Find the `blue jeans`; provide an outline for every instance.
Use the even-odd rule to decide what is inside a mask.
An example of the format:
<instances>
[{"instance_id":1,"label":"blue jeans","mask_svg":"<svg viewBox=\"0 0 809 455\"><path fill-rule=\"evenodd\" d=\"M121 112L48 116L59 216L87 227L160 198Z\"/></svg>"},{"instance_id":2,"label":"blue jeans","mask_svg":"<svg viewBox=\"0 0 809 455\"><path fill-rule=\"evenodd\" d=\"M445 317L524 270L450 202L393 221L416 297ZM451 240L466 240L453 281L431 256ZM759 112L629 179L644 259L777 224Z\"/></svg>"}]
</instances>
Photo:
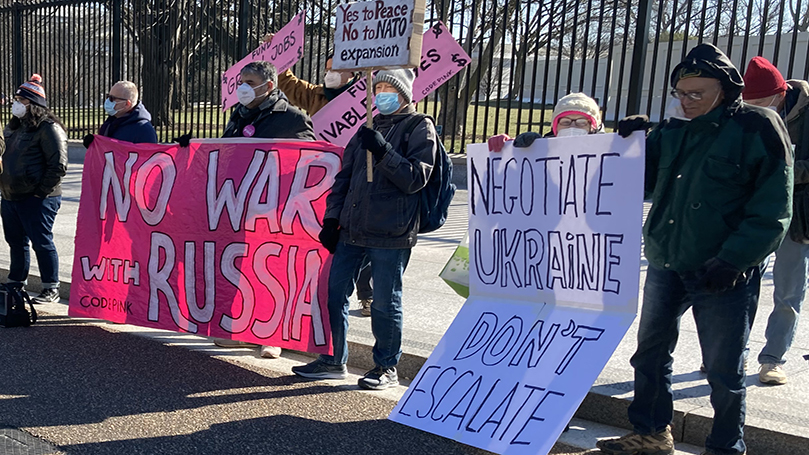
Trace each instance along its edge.
<instances>
[{"instance_id":1,"label":"blue jeans","mask_svg":"<svg viewBox=\"0 0 809 455\"><path fill-rule=\"evenodd\" d=\"M374 285L371 309L371 322L375 343L372 351L374 361L377 366L387 368L395 366L401 357L402 323L402 278L410 257L411 249L384 249L360 247L339 242L331 264L328 287L328 304L333 346L333 355L321 355L321 360L331 365L346 364L348 357L347 339L349 298L354 290L354 280L363 263L368 259L373 264L372 277Z\"/></svg>"},{"instance_id":2,"label":"blue jeans","mask_svg":"<svg viewBox=\"0 0 809 455\"><path fill-rule=\"evenodd\" d=\"M742 454L746 449L743 439L746 388L743 362L744 352L757 306L760 287L761 270L758 266L747 270L745 274L749 279L741 279L733 289L717 294L709 294L697 289L697 281L693 273L681 275L677 273L656 268L650 264L647 271L639 330L637 351L630 360L635 370L635 394L627 415L638 434L658 433L671 423L673 417L672 368L672 355L677 343L681 317L688 308L692 308L711 391L710 399L715 412L712 429L704 445L713 454Z\"/></svg>"},{"instance_id":3,"label":"blue jeans","mask_svg":"<svg viewBox=\"0 0 809 455\"><path fill-rule=\"evenodd\" d=\"M371 281L372 277L372 270L370 261L366 259L361 267L356 283L357 298L360 300L367 300L373 298L373 290Z\"/></svg>"},{"instance_id":4,"label":"blue jeans","mask_svg":"<svg viewBox=\"0 0 809 455\"><path fill-rule=\"evenodd\" d=\"M61 196L42 198L32 196L24 200L19 201L1 200L0 207L5 239L10 249L10 267L8 277L8 281L12 283L26 283L28 277L30 264L29 241L33 248L37 258L43 289L58 288L59 284L58 256L54 242L52 230L56 215L61 205Z\"/></svg>"},{"instance_id":5,"label":"blue jeans","mask_svg":"<svg viewBox=\"0 0 809 455\"><path fill-rule=\"evenodd\" d=\"M809 266L809 245L797 243L786 237L776 253L776 259L773 268L774 296L774 308L769 318L765 334L767 341L758 358L759 363L784 364L785 360L784 356L790 348L793 341L798 323L802 301L805 295L807 286L807 270Z\"/></svg>"}]
</instances>

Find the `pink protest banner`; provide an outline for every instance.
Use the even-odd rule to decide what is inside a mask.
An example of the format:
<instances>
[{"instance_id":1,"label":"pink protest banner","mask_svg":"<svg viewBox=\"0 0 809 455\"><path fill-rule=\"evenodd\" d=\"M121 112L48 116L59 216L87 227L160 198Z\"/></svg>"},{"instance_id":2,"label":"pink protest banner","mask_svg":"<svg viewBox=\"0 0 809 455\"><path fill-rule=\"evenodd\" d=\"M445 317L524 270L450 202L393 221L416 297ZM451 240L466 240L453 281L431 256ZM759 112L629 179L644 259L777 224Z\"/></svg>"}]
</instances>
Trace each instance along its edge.
<instances>
[{"instance_id":1,"label":"pink protest banner","mask_svg":"<svg viewBox=\"0 0 809 455\"><path fill-rule=\"evenodd\" d=\"M327 298L327 279L330 256L317 239L328 192L341 165L342 148L323 142L286 142L251 139L221 139L194 141L190 146L127 143L97 136L87 153L84 164L69 308L69 316L96 318L142 326L226 338L321 353L331 351Z\"/></svg>"},{"instance_id":2,"label":"pink protest banner","mask_svg":"<svg viewBox=\"0 0 809 455\"><path fill-rule=\"evenodd\" d=\"M470 63L471 59L442 23L437 21L423 36L421 64L413 70L416 72L413 89L413 101L418 103ZM322 109L312 116L316 137L340 146L345 147L353 135L366 118L366 80L362 78L335 99L330 102ZM374 105L374 115L376 110Z\"/></svg>"},{"instance_id":3,"label":"pink protest banner","mask_svg":"<svg viewBox=\"0 0 809 455\"><path fill-rule=\"evenodd\" d=\"M249 63L258 60L264 60L273 64L279 73L283 72L295 65L302 56L304 43L304 26L305 10L295 16L277 33L273 37L270 43L263 43L244 58L224 72L221 79L221 103L223 111L238 103L236 91L240 83L239 74L242 68Z\"/></svg>"}]
</instances>

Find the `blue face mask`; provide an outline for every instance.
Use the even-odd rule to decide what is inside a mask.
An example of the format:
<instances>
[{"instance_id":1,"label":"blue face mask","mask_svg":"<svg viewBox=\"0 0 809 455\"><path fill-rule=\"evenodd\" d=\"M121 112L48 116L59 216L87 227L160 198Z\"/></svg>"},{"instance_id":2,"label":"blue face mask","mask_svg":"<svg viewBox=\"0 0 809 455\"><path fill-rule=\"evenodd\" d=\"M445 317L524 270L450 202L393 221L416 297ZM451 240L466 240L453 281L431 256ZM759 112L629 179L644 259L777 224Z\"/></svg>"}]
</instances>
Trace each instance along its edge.
<instances>
[{"instance_id":1,"label":"blue face mask","mask_svg":"<svg viewBox=\"0 0 809 455\"><path fill-rule=\"evenodd\" d=\"M108 115L113 116L117 114L121 110L117 110L115 107L117 103L112 101L108 99L106 99L104 103L104 108L106 112Z\"/></svg>"},{"instance_id":2,"label":"blue face mask","mask_svg":"<svg viewBox=\"0 0 809 455\"><path fill-rule=\"evenodd\" d=\"M398 93L382 92L377 94L376 94L374 102L380 113L384 115L389 115L397 111L401 106Z\"/></svg>"}]
</instances>

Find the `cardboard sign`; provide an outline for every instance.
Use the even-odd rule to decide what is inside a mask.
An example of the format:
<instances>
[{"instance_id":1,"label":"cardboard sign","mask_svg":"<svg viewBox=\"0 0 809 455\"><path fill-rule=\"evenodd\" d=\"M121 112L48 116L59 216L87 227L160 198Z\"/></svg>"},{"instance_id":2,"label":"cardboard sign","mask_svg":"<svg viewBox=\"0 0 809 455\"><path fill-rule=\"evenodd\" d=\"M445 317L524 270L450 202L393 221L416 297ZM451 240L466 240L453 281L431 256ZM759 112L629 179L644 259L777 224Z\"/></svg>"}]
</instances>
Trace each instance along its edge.
<instances>
[{"instance_id":1,"label":"cardboard sign","mask_svg":"<svg viewBox=\"0 0 809 455\"><path fill-rule=\"evenodd\" d=\"M467 161L470 211L470 297L389 418L395 421L494 452L506 454L547 454L630 326L637 312L645 143L643 133L624 139L613 133L579 137L539 139L529 149L514 149L509 142L500 153L490 153L486 144L469 145Z\"/></svg>"},{"instance_id":2,"label":"cardboard sign","mask_svg":"<svg viewBox=\"0 0 809 455\"><path fill-rule=\"evenodd\" d=\"M330 256L317 240L328 192L341 165L342 149L323 142L288 142L242 139L222 139L195 141L185 148L176 145L132 144L97 136L86 155L77 225L69 314L74 317L89 317L142 326L245 341L322 353L331 351L327 304L327 279Z\"/></svg>"},{"instance_id":3,"label":"cardboard sign","mask_svg":"<svg viewBox=\"0 0 809 455\"><path fill-rule=\"evenodd\" d=\"M334 70L351 70L375 68L414 67L418 65L421 52L421 33L423 28L425 0L377 0L342 4L337 4L335 34L335 51L332 65Z\"/></svg>"},{"instance_id":4,"label":"cardboard sign","mask_svg":"<svg viewBox=\"0 0 809 455\"><path fill-rule=\"evenodd\" d=\"M421 62L414 70L416 76L413 86L413 99L414 103L422 100L470 63L471 59L442 23L438 22L424 34ZM366 80L361 79L315 114L312 118L316 137L340 146L345 147L367 116L366 91Z\"/></svg>"},{"instance_id":5,"label":"cardboard sign","mask_svg":"<svg viewBox=\"0 0 809 455\"><path fill-rule=\"evenodd\" d=\"M263 43L244 58L224 72L221 79L221 103L223 112L239 102L235 92L241 83L239 76L242 68L251 62L262 60L272 63L280 74L295 65L302 56L304 44L304 26L305 10L298 14L273 37L270 43Z\"/></svg>"}]
</instances>

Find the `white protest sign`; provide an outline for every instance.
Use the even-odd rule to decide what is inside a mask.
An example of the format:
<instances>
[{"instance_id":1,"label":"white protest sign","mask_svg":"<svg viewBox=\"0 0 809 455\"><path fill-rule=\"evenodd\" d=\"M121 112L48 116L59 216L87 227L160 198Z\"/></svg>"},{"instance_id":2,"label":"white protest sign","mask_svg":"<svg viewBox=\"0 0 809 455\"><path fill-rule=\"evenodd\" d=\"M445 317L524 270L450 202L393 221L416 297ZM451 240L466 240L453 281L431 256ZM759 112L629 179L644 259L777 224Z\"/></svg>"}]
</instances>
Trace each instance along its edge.
<instances>
[{"instance_id":1,"label":"white protest sign","mask_svg":"<svg viewBox=\"0 0 809 455\"><path fill-rule=\"evenodd\" d=\"M295 65L302 56L304 41L304 25L305 11L301 11L294 17L280 30L275 34L270 42L264 42L249 54L224 72L221 79L221 105L223 111L238 103L236 91L240 82L239 75L243 67L254 61L263 60L272 63L276 68L278 73L283 72Z\"/></svg>"},{"instance_id":2,"label":"white protest sign","mask_svg":"<svg viewBox=\"0 0 809 455\"><path fill-rule=\"evenodd\" d=\"M493 452L512 454L547 454L561 433L634 319L634 315L626 313L609 313L524 302L470 297L389 417L392 420Z\"/></svg>"},{"instance_id":3,"label":"white protest sign","mask_svg":"<svg viewBox=\"0 0 809 455\"><path fill-rule=\"evenodd\" d=\"M419 64L421 53L421 36L424 18L424 0L376 0L372 1L338 4L335 31L335 49L332 67L336 70L375 68L414 67Z\"/></svg>"},{"instance_id":4,"label":"white protest sign","mask_svg":"<svg viewBox=\"0 0 809 455\"><path fill-rule=\"evenodd\" d=\"M639 280L645 141L641 133L624 140L615 134L537 140L530 148L514 149L510 143L499 153L489 152L486 144L469 145L467 152L470 214L470 297L389 418L389 419L501 454L547 454L632 323L637 311Z\"/></svg>"},{"instance_id":5,"label":"white protest sign","mask_svg":"<svg viewBox=\"0 0 809 455\"><path fill-rule=\"evenodd\" d=\"M468 171L470 214L470 294L558 303L573 306L636 312L639 281L645 143L641 134L625 140L616 134L598 134L577 137L537 140L530 149L515 149L508 142L502 153L490 153L486 145L471 145L468 150Z\"/></svg>"}]
</instances>

